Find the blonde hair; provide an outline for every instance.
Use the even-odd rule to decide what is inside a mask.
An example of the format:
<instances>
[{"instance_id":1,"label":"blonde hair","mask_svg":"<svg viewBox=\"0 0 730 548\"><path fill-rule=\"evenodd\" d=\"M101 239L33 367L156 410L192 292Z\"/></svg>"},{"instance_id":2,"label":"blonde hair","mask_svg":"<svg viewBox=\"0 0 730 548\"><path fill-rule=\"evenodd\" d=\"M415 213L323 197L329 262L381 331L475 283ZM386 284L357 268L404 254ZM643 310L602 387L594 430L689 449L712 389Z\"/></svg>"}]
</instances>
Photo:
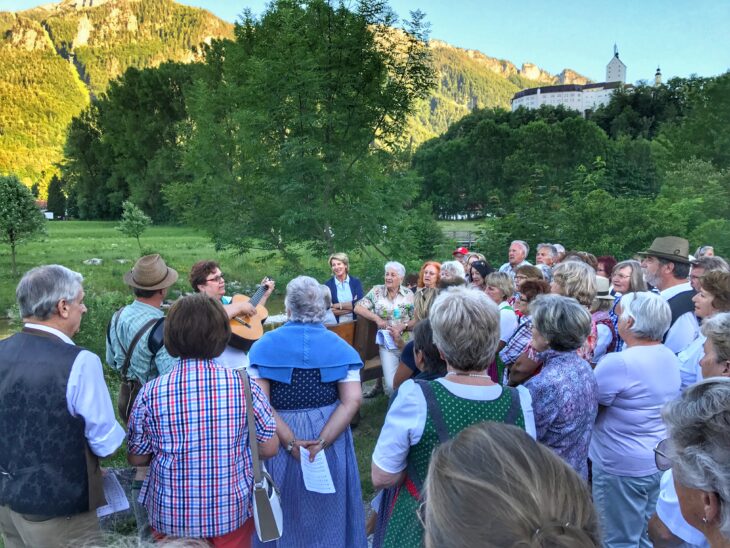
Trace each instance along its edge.
<instances>
[{"instance_id":1,"label":"blonde hair","mask_svg":"<svg viewBox=\"0 0 730 548\"><path fill-rule=\"evenodd\" d=\"M559 286L561 295L574 298L583 306L590 307L592 302L596 295L597 291L595 269L585 263L576 261L569 261L560 263L553 268L553 282Z\"/></svg>"},{"instance_id":2,"label":"blonde hair","mask_svg":"<svg viewBox=\"0 0 730 548\"><path fill-rule=\"evenodd\" d=\"M500 272L491 272L485 279L485 286L491 286L500 290L503 294L503 300L509 299L514 293L514 282L508 274Z\"/></svg>"},{"instance_id":3,"label":"blonde hair","mask_svg":"<svg viewBox=\"0 0 730 548\"><path fill-rule=\"evenodd\" d=\"M456 548L467 546L481 546L490 548L519 547L584 548L601 546L597 516L586 484L573 469L549 449L537 443L518 427L495 422L484 422L466 428L452 440L438 447L431 458L426 485L425 526L427 547Z\"/></svg>"},{"instance_id":4,"label":"blonde hair","mask_svg":"<svg viewBox=\"0 0 730 548\"><path fill-rule=\"evenodd\" d=\"M337 260L342 262L345 266L348 273L349 273L349 259L348 255L343 252L336 252L329 256L328 263L331 268L332 264L332 260Z\"/></svg>"}]
</instances>

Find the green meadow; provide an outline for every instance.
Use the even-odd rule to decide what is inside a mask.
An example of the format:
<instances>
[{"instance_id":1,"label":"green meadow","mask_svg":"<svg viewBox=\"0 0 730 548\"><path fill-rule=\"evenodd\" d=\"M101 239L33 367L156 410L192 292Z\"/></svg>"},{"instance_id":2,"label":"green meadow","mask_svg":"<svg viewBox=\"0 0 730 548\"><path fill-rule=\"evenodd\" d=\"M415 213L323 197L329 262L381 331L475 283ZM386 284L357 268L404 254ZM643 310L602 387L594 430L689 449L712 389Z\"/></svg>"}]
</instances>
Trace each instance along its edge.
<instances>
[{"instance_id":1,"label":"green meadow","mask_svg":"<svg viewBox=\"0 0 730 548\"><path fill-rule=\"evenodd\" d=\"M104 362L106 326L113 312L119 307L131 301L132 297L122 278L141 254L136 240L126 237L115 229L116 222L76 221L55 221L48 223L46 236L42 239L25 243L18 247L17 262L20 275L36 265L58 263L80 272L85 279L87 313L75 341L101 356ZM179 272L180 278L171 290L170 300L192 290L187 283L187 272L195 261L210 258L219 262L226 277L228 293L250 294L266 274L277 279L277 291L270 301L270 314L283 313L283 298L286 282L298 274L305 273L323 281L330 276L326 258L302 257L302 272L292 272L275 254L262 250L240 255L227 251L217 250L205 234L184 227L168 226L152 226L141 236L143 253L160 252L168 265ZM370 459L387 407L387 399L382 395L363 404L361 424L354 430L356 450L360 469L364 500L369 500L373 493L370 477ZM14 318L5 322L5 330L13 331L19 327L14 293L19 277L11 276L9 248L3 245L0 249L0 315ZM119 387L119 378L116 372L105 366L105 375L112 400L115 404ZM126 467L126 450L123 446L115 455L104 462L105 467ZM371 270L378 272L384 262L378 259ZM101 259L101 264L84 264L90 259ZM362 270L370 270L361 258ZM4 327L0 323L0 337Z\"/></svg>"}]
</instances>

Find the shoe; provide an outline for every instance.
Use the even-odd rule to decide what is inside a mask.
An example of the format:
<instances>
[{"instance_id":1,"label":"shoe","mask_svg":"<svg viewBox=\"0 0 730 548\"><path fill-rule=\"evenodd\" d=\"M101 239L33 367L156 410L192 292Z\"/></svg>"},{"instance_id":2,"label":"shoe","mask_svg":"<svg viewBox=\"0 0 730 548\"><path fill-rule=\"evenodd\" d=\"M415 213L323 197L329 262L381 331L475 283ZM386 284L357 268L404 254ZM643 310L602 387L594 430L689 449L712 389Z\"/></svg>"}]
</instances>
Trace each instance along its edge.
<instances>
[{"instance_id":1,"label":"shoe","mask_svg":"<svg viewBox=\"0 0 730 548\"><path fill-rule=\"evenodd\" d=\"M373 387L367 391L363 393L363 397L368 399L376 397L376 396L384 393L383 389L382 380L379 379Z\"/></svg>"}]
</instances>

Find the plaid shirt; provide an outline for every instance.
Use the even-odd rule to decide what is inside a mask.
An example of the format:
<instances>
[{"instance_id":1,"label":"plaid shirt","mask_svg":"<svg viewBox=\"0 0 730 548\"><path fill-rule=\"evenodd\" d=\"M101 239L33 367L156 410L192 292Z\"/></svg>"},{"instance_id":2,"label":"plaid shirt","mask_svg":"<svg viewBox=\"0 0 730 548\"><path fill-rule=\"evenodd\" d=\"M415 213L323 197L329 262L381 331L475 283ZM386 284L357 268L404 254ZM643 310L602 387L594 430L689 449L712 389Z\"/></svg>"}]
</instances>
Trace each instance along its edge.
<instances>
[{"instance_id":1,"label":"plaid shirt","mask_svg":"<svg viewBox=\"0 0 730 548\"><path fill-rule=\"evenodd\" d=\"M510 367L514 364L522 353L526 351L532 339L532 319L528 316L523 316L520 323L505 347L500 352L499 356L505 366Z\"/></svg>"},{"instance_id":2,"label":"plaid shirt","mask_svg":"<svg viewBox=\"0 0 730 548\"><path fill-rule=\"evenodd\" d=\"M143 386L134 404L129 422L128 451L136 455L153 454L149 473L143 485L139 500L147 507L152 527L159 532L172 536L200 538L221 536L242 527L247 519L252 516L251 499L253 473L248 434L243 384L237 373L207 360L181 360L170 373L157 378ZM275 421L268 399L255 382L251 382L258 443L263 443L275 435Z\"/></svg>"}]
</instances>

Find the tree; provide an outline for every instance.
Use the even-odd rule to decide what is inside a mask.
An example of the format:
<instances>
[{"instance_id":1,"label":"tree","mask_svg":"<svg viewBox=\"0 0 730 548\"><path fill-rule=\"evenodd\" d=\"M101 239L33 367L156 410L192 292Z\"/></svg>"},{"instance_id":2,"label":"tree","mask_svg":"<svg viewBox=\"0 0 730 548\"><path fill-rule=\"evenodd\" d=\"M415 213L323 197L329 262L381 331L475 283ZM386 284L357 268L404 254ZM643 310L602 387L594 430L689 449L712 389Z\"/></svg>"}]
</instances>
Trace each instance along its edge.
<instances>
[{"instance_id":1,"label":"tree","mask_svg":"<svg viewBox=\"0 0 730 548\"><path fill-rule=\"evenodd\" d=\"M152 224L152 219L131 201L125 201L122 205L123 211L120 223L116 228L125 235L136 238L141 254L142 249L140 237L148 227Z\"/></svg>"},{"instance_id":2,"label":"tree","mask_svg":"<svg viewBox=\"0 0 730 548\"><path fill-rule=\"evenodd\" d=\"M16 246L26 240L31 239L45 233L45 218L36 205L31 191L15 176L0 175L0 239L11 246L11 258L12 274L17 277L16 252Z\"/></svg>"},{"instance_id":3,"label":"tree","mask_svg":"<svg viewBox=\"0 0 730 548\"><path fill-rule=\"evenodd\" d=\"M186 149L186 164L194 179L166 188L166 196L187 222L210 231L217 243L245 249L259 244L283 252L294 243L303 243L316 253L373 246L379 247L384 237L383 226L391 225L417 193L417 180L395 176L402 167L395 152L406 144L400 141L418 99L426 98L434 79L424 40L422 14L415 13L405 32L393 29L395 20L385 1L365 0L356 3L356 11L349 11L343 4L324 0L280 0L271 4L260 20L247 15L236 29L236 41L215 43L207 55L206 76L190 98L191 134Z\"/></svg>"},{"instance_id":4,"label":"tree","mask_svg":"<svg viewBox=\"0 0 730 548\"><path fill-rule=\"evenodd\" d=\"M47 210L53 212L55 218L65 217L66 213L66 206L67 200L63 190L63 185L61 179L56 175L54 175L49 184L48 191Z\"/></svg>"}]
</instances>

